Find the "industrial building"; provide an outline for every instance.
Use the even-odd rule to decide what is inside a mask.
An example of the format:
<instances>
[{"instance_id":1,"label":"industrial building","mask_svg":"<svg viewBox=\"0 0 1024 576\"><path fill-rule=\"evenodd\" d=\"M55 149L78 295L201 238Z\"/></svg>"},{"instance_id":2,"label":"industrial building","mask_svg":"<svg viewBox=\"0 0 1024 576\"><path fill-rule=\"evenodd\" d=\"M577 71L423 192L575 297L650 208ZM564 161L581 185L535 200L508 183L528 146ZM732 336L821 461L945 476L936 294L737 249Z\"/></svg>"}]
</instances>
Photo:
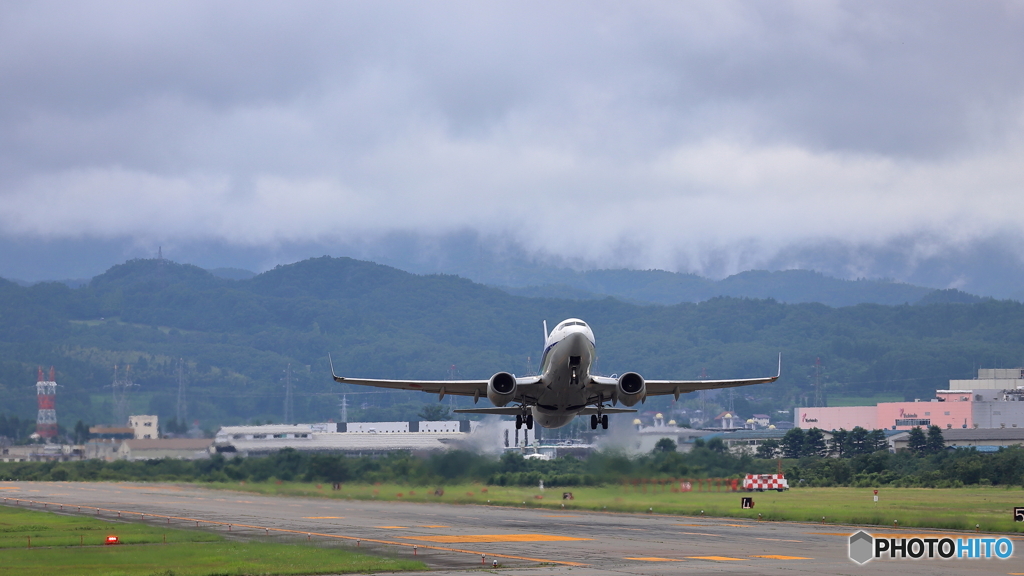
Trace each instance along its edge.
<instances>
[{"instance_id":1,"label":"industrial building","mask_svg":"<svg viewBox=\"0 0 1024 576\"><path fill-rule=\"evenodd\" d=\"M1011 428L1024 427L1024 369L980 369L976 380L951 380L949 389L937 390L934 398L923 401L878 403L874 406L828 407L803 407L795 409L795 425L805 429L814 428L825 430L851 429L858 426L867 429L908 430L914 427L938 426L944 430Z\"/></svg>"}]
</instances>

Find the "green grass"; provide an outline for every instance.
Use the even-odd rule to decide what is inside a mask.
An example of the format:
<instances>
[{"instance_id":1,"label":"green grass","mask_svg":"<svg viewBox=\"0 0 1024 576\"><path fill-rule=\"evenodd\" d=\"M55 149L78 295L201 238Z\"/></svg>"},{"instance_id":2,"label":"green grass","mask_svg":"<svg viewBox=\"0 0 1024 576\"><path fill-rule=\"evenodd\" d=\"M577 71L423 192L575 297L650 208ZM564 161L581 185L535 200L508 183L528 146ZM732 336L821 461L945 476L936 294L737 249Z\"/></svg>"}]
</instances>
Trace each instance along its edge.
<instances>
[{"instance_id":1,"label":"green grass","mask_svg":"<svg viewBox=\"0 0 1024 576\"><path fill-rule=\"evenodd\" d=\"M228 541L220 535L199 531L177 530L126 522L114 523L87 517L72 516L0 506L0 546L5 548L0 554L0 574L15 576L50 576L57 574L120 576L179 575L183 576L359 573L426 569L422 562L379 558L336 548L323 548L300 544ZM100 545L109 534L116 534L123 544L115 546ZM28 537L32 537L32 548L28 547ZM162 543L166 534L167 544Z\"/></svg>"},{"instance_id":2,"label":"green grass","mask_svg":"<svg viewBox=\"0 0 1024 576\"><path fill-rule=\"evenodd\" d=\"M164 543L165 538L167 543L200 542L217 542L225 540L217 534L200 531L190 531L143 524L107 521L86 516L71 516L0 505L0 548L27 548L31 537L32 547L51 546L101 546L108 535L117 535L124 544Z\"/></svg>"},{"instance_id":3,"label":"green grass","mask_svg":"<svg viewBox=\"0 0 1024 576\"><path fill-rule=\"evenodd\" d=\"M1024 491L1019 487L981 487L946 489L909 488L882 488L879 493L880 501L874 504L872 488L800 488L782 492L670 492L670 485L641 487L621 486L550 488L542 492L535 488L488 486L477 484L445 486L443 496L434 496L434 487L415 487L393 484L374 485L344 484L340 491L332 491L329 484L272 483L220 484L213 487L274 495L424 502L443 502L455 504L487 504L504 506L535 507L558 509L633 512L696 516L703 511L708 516L757 519L759 512L764 520L820 522L823 515L828 523L892 526L895 519L901 527L925 527L945 529L974 529L977 523L984 532L1023 532L1024 524L1013 522L1012 508L1024 505ZM753 510L740 509L740 498L751 495L756 503ZM564 502L561 497L564 491L572 492L576 499Z\"/></svg>"}]
</instances>

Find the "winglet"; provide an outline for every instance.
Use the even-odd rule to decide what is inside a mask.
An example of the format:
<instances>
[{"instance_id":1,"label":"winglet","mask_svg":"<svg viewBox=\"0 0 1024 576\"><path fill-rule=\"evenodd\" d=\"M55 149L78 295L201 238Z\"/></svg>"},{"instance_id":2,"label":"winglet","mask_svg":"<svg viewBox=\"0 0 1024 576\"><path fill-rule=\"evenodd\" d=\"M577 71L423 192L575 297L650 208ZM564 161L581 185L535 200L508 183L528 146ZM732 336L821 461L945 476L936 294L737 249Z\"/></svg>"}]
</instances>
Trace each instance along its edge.
<instances>
[{"instance_id":1,"label":"winglet","mask_svg":"<svg viewBox=\"0 0 1024 576\"><path fill-rule=\"evenodd\" d=\"M336 375L334 370L333 363L330 353L329 354L329 360L332 377L335 381L340 381L339 377Z\"/></svg>"},{"instance_id":2,"label":"winglet","mask_svg":"<svg viewBox=\"0 0 1024 576\"><path fill-rule=\"evenodd\" d=\"M549 337L549 333L547 328L546 319L541 322L543 322L544 338L544 346L546 349L548 339Z\"/></svg>"},{"instance_id":3,"label":"winglet","mask_svg":"<svg viewBox=\"0 0 1024 576\"><path fill-rule=\"evenodd\" d=\"M778 370L776 378L777 379L782 376L781 375L781 351L779 354L778 366Z\"/></svg>"}]
</instances>

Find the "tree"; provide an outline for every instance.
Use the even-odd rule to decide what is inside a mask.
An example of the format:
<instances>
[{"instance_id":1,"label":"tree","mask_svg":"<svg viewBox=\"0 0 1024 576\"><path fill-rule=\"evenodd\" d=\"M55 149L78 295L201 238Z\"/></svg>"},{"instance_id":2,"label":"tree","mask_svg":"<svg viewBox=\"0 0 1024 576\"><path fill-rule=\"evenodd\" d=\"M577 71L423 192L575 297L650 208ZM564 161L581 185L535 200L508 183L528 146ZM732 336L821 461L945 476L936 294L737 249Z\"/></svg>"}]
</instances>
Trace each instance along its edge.
<instances>
[{"instance_id":1,"label":"tree","mask_svg":"<svg viewBox=\"0 0 1024 576\"><path fill-rule=\"evenodd\" d=\"M803 456L805 435L801 428L794 427L786 433L781 442L781 446L784 458L798 458Z\"/></svg>"},{"instance_id":2,"label":"tree","mask_svg":"<svg viewBox=\"0 0 1024 576\"><path fill-rule=\"evenodd\" d=\"M707 442L707 448L712 451L721 454L726 453L728 449L722 438L716 436Z\"/></svg>"},{"instance_id":3,"label":"tree","mask_svg":"<svg viewBox=\"0 0 1024 576\"><path fill-rule=\"evenodd\" d=\"M868 442L873 446L872 451L875 452L882 450L888 450L888 442L884 430L876 429L869 434Z\"/></svg>"},{"instance_id":4,"label":"tree","mask_svg":"<svg viewBox=\"0 0 1024 576\"><path fill-rule=\"evenodd\" d=\"M851 430L848 439L848 456L854 456L874 452L869 445L869 432L858 425Z\"/></svg>"},{"instance_id":5,"label":"tree","mask_svg":"<svg viewBox=\"0 0 1024 576\"><path fill-rule=\"evenodd\" d=\"M833 435L830 445L830 453L835 455L840 458L848 456L848 448L849 432L842 428L837 431L833 431Z\"/></svg>"},{"instance_id":6,"label":"tree","mask_svg":"<svg viewBox=\"0 0 1024 576\"><path fill-rule=\"evenodd\" d=\"M922 455L926 453L927 449L927 439L925 434L919 426L916 426L910 430L908 440L908 450L915 455Z\"/></svg>"},{"instance_id":7,"label":"tree","mask_svg":"<svg viewBox=\"0 0 1024 576\"><path fill-rule=\"evenodd\" d=\"M815 427L810 429L805 433L802 454L805 456L826 456L828 452L828 448L825 440L824 433L819 429Z\"/></svg>"},{"instance_id":8,"label":"tree","mask_svg":"<svg viewBox=\"0 0 1024 576\"><path fill-rule=\"evenodd\" d=\"M653 452L657 453L662 452L677 452L677 443L670 438L662 438L657 441L654 447Z\"/></svg>"},{"instance_id":9,"label":"tree","mask_svg":"<svg viewBox=\"0 0 1024 576\"><path fill-rule=\"evenodd\" d=\"M442 404L428 404L421 409L418 414L421 419L425 421L434 421L451 420L450 408Z\"/></svg>"},{"instance_id":10,"label":"tree","mask_svg":"<svg viewBox=\"0 0 1024 576\"><path fill-rule=\"evenodd\" d=\"M928 428L925 452L929 454L935 454L940 453L945 450L945 443L941 428L935 425L933 425Z\"/></svg>"},{"instance_id":11,"label":"tree","mask_svg":"<svg viewBox=\"0 0 1024 576\"><path fill-rule=\"evenodd\" d=\"M758 446L756 453L756 457L764 459L773 459L778 456L780 446L779 442L773 439L769 439Z\"/></svg>"},{"instance_id":12,"label":"tree","mask_svg":"<svg viewBox=\"0 0 1024 576\"><path fill-rule=\"evenodd\" d=\"M82 420L78 420L74 428L74 444L84 444L88 440L89 436L89 431L88 426L84 424Z\"/></svg>"}]
</instances>

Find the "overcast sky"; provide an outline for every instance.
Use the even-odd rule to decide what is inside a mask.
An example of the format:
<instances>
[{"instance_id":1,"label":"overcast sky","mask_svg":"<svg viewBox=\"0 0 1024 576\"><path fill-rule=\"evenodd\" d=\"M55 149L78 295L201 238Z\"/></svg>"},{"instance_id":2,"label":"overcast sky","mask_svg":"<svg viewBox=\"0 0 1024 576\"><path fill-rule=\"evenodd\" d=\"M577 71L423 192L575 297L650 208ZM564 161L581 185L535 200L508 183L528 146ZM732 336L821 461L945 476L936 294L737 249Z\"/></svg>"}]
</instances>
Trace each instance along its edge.
<instances>
[{"instance_id":1,"label":"overcast sky","mask_svg":"<svg viewBox=\"0 0 1024 576\"><path fill-rule=\"evenodd\" d=\"M825 242L877 246L902 238L928 238L912 247L925 254L993 237L1021 237L1024 227L1024 2L714 2L226 2L6 2L0 5L0 238L20 243L129 241L138 246L215 244L260 251L287 243L326 243L409 231L442 234L471 230L515 240L529 250L608 265L700 271L724 255L734 270L770 260L798 246Z\"/></svg>"}]
</instances>

